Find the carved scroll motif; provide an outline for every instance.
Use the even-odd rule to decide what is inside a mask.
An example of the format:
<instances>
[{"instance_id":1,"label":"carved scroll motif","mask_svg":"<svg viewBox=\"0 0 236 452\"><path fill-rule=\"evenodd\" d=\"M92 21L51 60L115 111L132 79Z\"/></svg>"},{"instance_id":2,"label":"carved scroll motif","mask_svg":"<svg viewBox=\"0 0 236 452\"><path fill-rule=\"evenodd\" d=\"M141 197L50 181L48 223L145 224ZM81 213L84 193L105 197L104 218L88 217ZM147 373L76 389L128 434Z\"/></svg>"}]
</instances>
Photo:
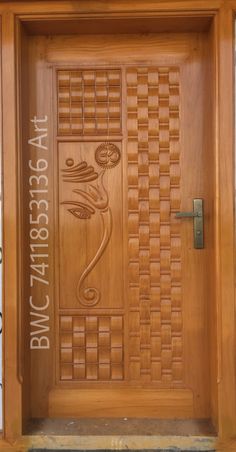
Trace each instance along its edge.
<instances>
[{"instance_id":1,"label":"carved scroll motif","mask_svg":"<svg viewBox=\"0 0 236 452\"><path fill-rule=\"evenodd\" d=\"M111 169L119 163L121 157L119 148L115 145L111 143L104 143L99 146L95 152L95 159L99 166L103 168L99 173L95 171L93 166L89 165L85 161L75 164L73 159L70 158L66 160L66 164L67 168L62 169L63 181L66 182L80 184L89 182L86 186L86 190L78 189L71 190L78 195L78 201L65 201L61 203L70 206L67 210L79 220L89 220L96 212L100 214L102 225L102 239L99 247L95 255L82 273L77 284L76 294L77 298L82 305L91 307L97 304L100 299L100 293L98 289L94 287L84 287L85 280L99 261L105 250L109 242L112 231L112 213L109 204L109 199L108 194L105 188L103 179L106 169ZM90 183L95 181L97 183Z\"/></svg>"}]
</instances>

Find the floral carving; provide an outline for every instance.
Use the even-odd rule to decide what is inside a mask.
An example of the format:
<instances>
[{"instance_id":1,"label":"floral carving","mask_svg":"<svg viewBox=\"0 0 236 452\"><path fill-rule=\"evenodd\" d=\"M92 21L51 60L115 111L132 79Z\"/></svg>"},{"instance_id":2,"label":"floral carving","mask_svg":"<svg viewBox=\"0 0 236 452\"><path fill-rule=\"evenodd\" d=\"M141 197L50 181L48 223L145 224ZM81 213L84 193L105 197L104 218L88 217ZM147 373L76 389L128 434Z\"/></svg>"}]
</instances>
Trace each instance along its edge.
<instances>
[{"instance_id":1,"label":"floral carving","mask_svg":"<svg viewBox=\"0 0 236 452\"><path fill-rule=\"evenodd\" d=\"M80 303L85 306L94 306L100 301L100 293L97 288L91 287L84 287L85 280L102 256L109 242L112 230L112 214L109 205L109 199L107 191L104 186L104 175L107 168L112 168L118 164L120 159L120 151L117 146L110 143L106 143L99 146L95 153L95 158L98 164L104 168L99 172L96 172L93 166L89 165L85 161L75 164L73 159L70 158L66 160L66 164L67 168L62 169L63 181L77 184L90 182L86 185L86 189L76 188L71 191L79 196L79 201L65 201L60 204L69 205L68 211L79 220L89 220L96 212L100 214L102 225L102 239L99 247L95 255L83 272L78 281L76 292L77 297Z\"/></svg>"}]
</instances>

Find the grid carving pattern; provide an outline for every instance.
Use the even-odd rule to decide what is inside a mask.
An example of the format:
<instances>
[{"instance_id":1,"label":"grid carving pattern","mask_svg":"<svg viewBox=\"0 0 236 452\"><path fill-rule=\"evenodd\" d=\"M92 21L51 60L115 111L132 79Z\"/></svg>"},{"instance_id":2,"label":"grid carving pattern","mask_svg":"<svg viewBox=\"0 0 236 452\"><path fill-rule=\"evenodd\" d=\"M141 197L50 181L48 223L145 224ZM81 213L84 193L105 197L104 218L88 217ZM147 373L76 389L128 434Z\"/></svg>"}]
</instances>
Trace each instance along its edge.
<instances>
[{"instance_id":1,"label":"grid carving pattern","mask_svg":"<svg viewBox=\"0 0 236 452\"><path fill-rule=\"evenodd\" d=\"M58 70L58 134L61 135L112 135L121 133L121 75L120 70L111 69L107 70Z\"/></svg>"},{"instance_id":2,"label":"grid carving pattern","mask_svg":"<svg viewBox=\"0 0 236 452\"><path fill-rule=\"evenodd\" d=\"M75 316L62 315L60 318L60 379L63 381L78 381L117 380L123 380L123 317L118 315L110 316Z\"/></svg>"},{"instance_id":3,"label":"grid carving pattern","mask_svg":"<svg viewBox=\"0 0 236 452\"><path fill-rule=\"evenodd\" d=\"M182 381L183 360L182 353L181 273L181 250L180 223L175 218L175 213L180 207L180 157L179 134L179 69L174 67L140 67L136 68L128 68L126 73L127 87L128 169L128 231L129 253L129 325L130 375L131 379L146 382L155 382L167 387Z\"/></svg>"}]
</instances>

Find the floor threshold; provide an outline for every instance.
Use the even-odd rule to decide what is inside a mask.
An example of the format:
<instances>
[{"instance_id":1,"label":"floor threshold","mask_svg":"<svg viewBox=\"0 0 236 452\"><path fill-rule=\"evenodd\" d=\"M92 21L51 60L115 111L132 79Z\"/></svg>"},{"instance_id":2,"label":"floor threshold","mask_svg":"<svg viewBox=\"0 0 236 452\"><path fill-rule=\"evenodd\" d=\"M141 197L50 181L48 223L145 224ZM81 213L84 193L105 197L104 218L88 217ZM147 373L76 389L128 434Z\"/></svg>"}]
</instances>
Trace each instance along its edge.
<instances>
[{"instance_id":1,"label":"floor threshold","mask_svg":"<svg viewBox=\"0 0 236 452\"><path fill-rule=\"evenodd\" d=\"M88 435L76 436L25 436L17 443L19 447L27 446L31 452L52 451L58 450L71 451L110 451L117 450L122 451L126 450L139 451L169 451L173 452L188 451L202 452L216 451L217 437L191 436L161 436L157 435L149 436L125 435L104 435L92 436Z\"/></svg>"}]
</instances>

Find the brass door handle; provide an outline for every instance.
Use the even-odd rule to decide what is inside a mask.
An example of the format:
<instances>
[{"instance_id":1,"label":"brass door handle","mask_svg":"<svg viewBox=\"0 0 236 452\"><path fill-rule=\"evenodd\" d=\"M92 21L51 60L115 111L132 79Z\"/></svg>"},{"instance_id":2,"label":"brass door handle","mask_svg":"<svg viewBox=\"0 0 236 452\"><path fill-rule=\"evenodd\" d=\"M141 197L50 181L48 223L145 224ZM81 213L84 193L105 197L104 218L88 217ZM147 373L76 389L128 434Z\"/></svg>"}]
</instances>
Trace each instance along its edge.
<instances>
[{"instance_id":1,"label":"brass door handle","mask_svg":"<svg viewBox=\"0 0 236 452\"><path fill-rule=\"evenodd\" d=\"M193 224L194 242L194 247L197 249L203 249L204 247L204 208L203 199L194 199L193 202L193 211L191 212L180 212L176 213L176 218L180 219L183 218L193 218L194 220Z\"/></svg>"}]
</instances>

